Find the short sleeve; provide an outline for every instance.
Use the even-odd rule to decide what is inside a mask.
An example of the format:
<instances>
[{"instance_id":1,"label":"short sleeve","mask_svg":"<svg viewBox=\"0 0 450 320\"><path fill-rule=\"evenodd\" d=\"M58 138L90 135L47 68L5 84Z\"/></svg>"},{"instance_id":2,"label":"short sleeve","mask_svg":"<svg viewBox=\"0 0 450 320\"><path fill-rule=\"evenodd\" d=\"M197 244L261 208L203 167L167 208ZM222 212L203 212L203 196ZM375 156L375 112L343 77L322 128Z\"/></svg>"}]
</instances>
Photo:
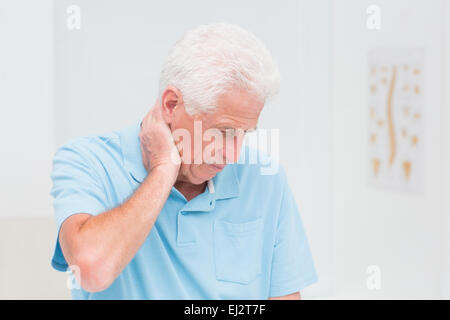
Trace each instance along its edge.
<instances>
[{"instance_id":1,"label":"short sleeve","mask_svg":"<svg viewBox=\"0 0 450 320\"><path fill-rule=\"evenodd\" d=\"M56 244L51 264L57 271L66 271L68 266L61 249L59 241L59 232L63 223L69 216L79 213L86 213L94 215L106 211L107 203L104 189L97 176L82 152L78 150L72 145L66 145L57 150L54 156L51 175L52 183L52 188L50 193L53 198L54 215L56 224Z\"/></svg>"},{"instance_id":2,"label":"short sleeve","mask_svg":"<svg viewBox=\"0 0 450 320\"><path fill-rule=\"evenodd\" d=\"M312 256L307 238L299 212L292 193L284 176L282 201L280 207L272 261L270 290L269 297L278 297L294 293L312 284L318 280Z\"/></svg>"}]
</instances>

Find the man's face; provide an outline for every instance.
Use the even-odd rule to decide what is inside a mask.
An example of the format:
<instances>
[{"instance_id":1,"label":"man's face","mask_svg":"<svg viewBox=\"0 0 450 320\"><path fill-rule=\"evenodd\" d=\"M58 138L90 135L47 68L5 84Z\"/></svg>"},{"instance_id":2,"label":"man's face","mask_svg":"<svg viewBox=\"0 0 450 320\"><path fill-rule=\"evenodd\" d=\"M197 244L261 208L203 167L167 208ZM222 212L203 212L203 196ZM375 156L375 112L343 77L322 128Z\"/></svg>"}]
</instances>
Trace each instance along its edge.
<instances>
[{"instance_id":1,"label":"man's face","mask_svg":"<svg viewBox=\"0 0 450 320\"><path fill-rule=\"evenodd\" d=\"M179 150L182 160L178 180L194 184L200 184L212 178L225 167L227 163L237 162L242 145L245 132L256 129L259 116L264 104L251 95L241 90L231 90L227 94L220 96L215 110L208 113L199 113L192 116L187 113L183 103L178 103L172 114L170 126ZM190 139L180 138L182 132L189 133Z\"/></svg>"}]
</instances>

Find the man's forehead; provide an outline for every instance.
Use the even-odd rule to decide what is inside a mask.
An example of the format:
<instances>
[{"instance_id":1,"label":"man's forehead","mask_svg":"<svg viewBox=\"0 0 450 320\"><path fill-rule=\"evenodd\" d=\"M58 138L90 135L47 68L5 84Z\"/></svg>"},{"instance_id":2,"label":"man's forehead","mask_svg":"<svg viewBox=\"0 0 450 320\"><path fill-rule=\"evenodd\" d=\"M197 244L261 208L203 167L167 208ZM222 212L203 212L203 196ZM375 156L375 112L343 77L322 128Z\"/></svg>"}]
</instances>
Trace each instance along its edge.
<instances>
[{"instance_id":1,"label":"man's forehead","mask_svg":"<svg viewBox=\"0 0 450 320\"><path fill-rule=\"evenodd\" d=\"M206 115L200 118L204 126L212 128L223 129L241 129L246 130L255 128L257 124L258 120L258 115L254 115L250 117L245 117L245 115L234 115L223 113L216 113L212 114Z\"/></svg>"}]
</instances>

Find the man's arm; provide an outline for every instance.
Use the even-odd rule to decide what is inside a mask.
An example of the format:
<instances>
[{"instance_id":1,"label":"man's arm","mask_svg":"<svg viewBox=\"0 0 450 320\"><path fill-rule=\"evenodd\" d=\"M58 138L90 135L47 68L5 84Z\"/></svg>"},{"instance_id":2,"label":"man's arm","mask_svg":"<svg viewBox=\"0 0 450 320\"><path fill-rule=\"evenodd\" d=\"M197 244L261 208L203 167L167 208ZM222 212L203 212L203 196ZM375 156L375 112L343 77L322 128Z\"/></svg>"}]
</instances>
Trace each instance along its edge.
<instances>
[{"instance_id":1,"label":"man's arm","mask_svg":"<svg viewBox=\"0 0 450 320\"><path fill-rule=\"evenodd\" d=\"M168 196L172 186L171 182L167 177L168 173L163 169L155 168L148 176L128 201L113 209L95 216L87 214L75 214L68 218L62 225L59 238L62 250L68 264L78 266L80 271L80 285L86 290L92 292L102 291L108 287L132 259L148 235Z\"/></svg>"},{"instance_id":2,"label":"man's arm","mask_svg":"<svg viewBox=\"0 0 450 320\"><path fill-rule=\"evenodd\" d=\"M297 293L289 294L284 296L276 297L269 297L269 300L301 300L301 297L300 292L295 292Z\"/></svg>"},{"instance_id":3,"label":"man's arm","mask_svg":"<svg viewBox=\"0 0 450 320\"><path fill-rule=\"evenodd\" d=\"M78 266L80 272L78 280L85 291L95 292L101 291L109 287L135 255L147 237L166 201L178 174L181 159L173 159L173 151L175 146L171 132L162 117L161 108L158 101L142 122L142 128L140 134L143 163L149 174L141 185L127 201L115 208L95 216L82 212L71 216L62 224L59 239L62 251L68 264Z\"/></svg>"}]
</instances>

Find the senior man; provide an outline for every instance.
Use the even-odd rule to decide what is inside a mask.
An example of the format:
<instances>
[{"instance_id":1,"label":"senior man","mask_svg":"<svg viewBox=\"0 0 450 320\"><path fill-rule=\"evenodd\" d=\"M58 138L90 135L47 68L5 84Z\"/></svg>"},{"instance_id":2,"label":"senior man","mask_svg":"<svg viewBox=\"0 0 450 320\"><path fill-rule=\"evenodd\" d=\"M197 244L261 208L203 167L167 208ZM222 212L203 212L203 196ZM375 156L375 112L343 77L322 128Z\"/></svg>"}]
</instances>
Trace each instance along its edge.
<instances>
[{"instance_id":1,"label":"senior man","mask_svg":"<svg viewBox=\"0 0 450 320\"><path fill-rule=\"evenodd\" d=\"M264 45L252 34L235 25L217 23L200 26L187 32L172 48L161 73L158 99L143 120L122 130L78 138L65 143L55 154L52 173L54 205L57 228L56 244L51 266L60 271L72 270L77 281L72 288L72 298L79 299L300 299L300 290L317 281L313 260L297 207L282 168L272 174L261 174L261 164L239 162L244 132L255 129L265 101L279 90L279 74L276 64ZM215 131L208 140L203 138L207 130ZM194 146L200 135L200 146ZM201 156L211 154L210 160Z\"/></svg>"}]
</instances>

